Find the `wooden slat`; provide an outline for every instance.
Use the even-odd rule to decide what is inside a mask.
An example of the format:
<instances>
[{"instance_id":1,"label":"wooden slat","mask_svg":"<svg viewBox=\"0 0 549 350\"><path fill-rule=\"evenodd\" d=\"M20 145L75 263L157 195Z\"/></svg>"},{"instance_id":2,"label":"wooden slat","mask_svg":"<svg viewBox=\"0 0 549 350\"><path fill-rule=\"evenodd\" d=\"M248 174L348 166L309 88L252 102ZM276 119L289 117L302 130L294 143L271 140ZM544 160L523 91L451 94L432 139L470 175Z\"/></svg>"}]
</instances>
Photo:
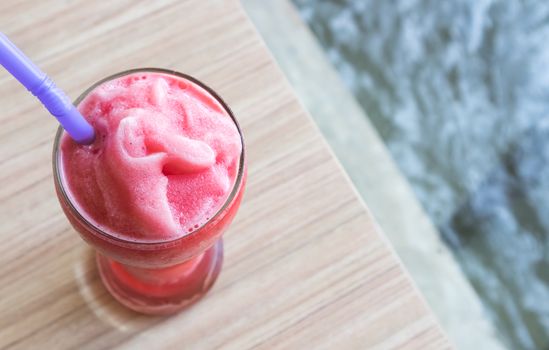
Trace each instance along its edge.
<instances>
[{"instance_id":1,"label":"wooden slat","mask_svg":"<svg viewBox=\"0 0 549 350\"><path fill-rule=\"evenodd\" d=\"M92 250L82 242L63 216L54 193L50 155L56 123L9 75L0 73L0 166L0 344L0 348L88 349L107 348L191 348L210 349L221 348L391 348L438 349L450 347L441 330L317 130L297 100L237 1L220 0L196 1L19 1L11 0L0 3L1 28L73 97L97 80L118 71L138 67L164 67L194 75L216 89L232 107L244 130L249 156L249 180L245 199L235 222L225 236L226 257L222 274L213 289L200 303L175 316L166 318L142 316L122 307L106 292L98 278Z\"/></svg>"}]
</instances>

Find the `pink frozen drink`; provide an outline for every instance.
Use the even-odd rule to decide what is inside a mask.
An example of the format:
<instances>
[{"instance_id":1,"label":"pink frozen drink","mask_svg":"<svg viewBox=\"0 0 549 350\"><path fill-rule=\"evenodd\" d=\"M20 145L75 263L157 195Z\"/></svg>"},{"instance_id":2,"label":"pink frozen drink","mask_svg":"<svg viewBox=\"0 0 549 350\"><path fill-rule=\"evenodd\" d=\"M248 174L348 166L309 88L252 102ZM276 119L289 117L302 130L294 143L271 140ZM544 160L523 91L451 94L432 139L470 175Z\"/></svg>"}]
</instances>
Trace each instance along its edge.
<instances>
[{"instance_id":1,"label":"pink frozen drink","mask_svg":"<svg viewBox=\"0 0 549 350\"><path fill-rule=\"evenodd\" d=\"M82 237L98 250L98 262L103 280L110 291L119 301L138 311L150 313L169 313L179 310L206 292L219 272L222 256L221 234L233 218L240 203L246 174L242 138L238 125L228 107L213 91L191 77L163 70L148 69L126 72L100 82L81 97L78 108L95 130L95 141L90 145L79 145L60 129L54 152L54 168L57 175L56 189L65 213Z\"/></svg>"}]
</instances>

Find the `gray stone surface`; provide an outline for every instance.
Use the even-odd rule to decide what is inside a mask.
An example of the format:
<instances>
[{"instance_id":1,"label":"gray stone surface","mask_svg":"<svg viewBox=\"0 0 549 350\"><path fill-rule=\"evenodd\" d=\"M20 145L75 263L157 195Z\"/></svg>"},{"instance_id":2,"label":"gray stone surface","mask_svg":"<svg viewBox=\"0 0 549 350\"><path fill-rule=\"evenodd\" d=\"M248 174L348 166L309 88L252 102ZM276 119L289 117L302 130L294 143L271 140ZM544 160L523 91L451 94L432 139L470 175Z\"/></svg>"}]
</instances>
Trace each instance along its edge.
<instances>
[{"instance_id":1,"label":"gray stone surface","mask_svg":"<svg viewBox=\"0 0 549 350\"><path fill-rule=\"evenodd\" d=\"M486 319L480 301L451 254L441 240L440 236L415 197L409 185L396 166L380 138L362 110L328 61L313 35L299 17L297 12L289 0L242 0L243 4L284 73L305 107L310 113L394 248L400 258L455 345L460 349L503 349L495 334L493 327Z\"/></svg>"}]
</instances>

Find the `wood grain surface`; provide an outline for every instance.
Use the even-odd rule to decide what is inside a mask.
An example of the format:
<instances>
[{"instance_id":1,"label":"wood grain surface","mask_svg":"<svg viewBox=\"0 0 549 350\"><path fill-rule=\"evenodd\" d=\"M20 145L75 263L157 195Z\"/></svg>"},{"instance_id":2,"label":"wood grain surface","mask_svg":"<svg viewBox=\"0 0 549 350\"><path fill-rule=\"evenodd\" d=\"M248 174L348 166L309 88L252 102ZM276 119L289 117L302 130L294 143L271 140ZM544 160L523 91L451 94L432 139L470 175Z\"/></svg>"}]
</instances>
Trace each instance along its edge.
<instances>
[{"instance_id":1,"label":"wood grain surface","mask_svg":"<svg viewBox=\"0 0 549 350\"><path fill-rule=\"evenodd\" d=\"M115 72L138 67L162 67L192 74L214 88L232 107L244 130L249 156L249 178L246 196L237 218L225 236L225 264L217 284L203 300L186 311L169 318L146 317L127 310L114 301L101 284L94 265L93 252L81 240L64 217L55 197L51 167L51 149L57 122L5 71L0 71L0 343L0 348L35 349L155 349L159 348L234 349L259 348L328 349L441 349L450 347L448 341L317 130L294 95L237 1L222 0L192 1L80 1L0 1L0 28L74 98L96 81Z\"/></svg>"}]
</instances>

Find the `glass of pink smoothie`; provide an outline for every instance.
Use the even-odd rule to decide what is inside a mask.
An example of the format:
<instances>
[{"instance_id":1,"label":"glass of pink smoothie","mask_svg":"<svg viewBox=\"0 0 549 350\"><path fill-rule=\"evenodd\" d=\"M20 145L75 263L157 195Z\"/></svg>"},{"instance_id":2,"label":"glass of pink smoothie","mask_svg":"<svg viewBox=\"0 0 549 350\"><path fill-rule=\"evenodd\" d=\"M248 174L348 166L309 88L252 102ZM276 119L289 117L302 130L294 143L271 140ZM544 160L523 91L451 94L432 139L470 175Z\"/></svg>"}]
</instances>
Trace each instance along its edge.
<instances>
[{"instance_id":1,"label":"glass of pink smoothie","mask_svg":"<svg viewBox=\"0 0 549 350\"><path fill-rule=\"evenodd\" d=\"M54 141L53 166L56 191L64 213L83 239L96 249L99 272L106 287L119 302L136 311L151 314L167 314L177 312L203 296L214 283L220 271L223 257L223 246L221 236L233 220L242 199L246 178L245 148L240 127L226 103L210 88L188 75L162 69L148 68L121 72L100 81L84 92L76 101L77 107L95 129L97 139L90 145L78 145L60 127Z\"/></svg>"}]
</instances>

